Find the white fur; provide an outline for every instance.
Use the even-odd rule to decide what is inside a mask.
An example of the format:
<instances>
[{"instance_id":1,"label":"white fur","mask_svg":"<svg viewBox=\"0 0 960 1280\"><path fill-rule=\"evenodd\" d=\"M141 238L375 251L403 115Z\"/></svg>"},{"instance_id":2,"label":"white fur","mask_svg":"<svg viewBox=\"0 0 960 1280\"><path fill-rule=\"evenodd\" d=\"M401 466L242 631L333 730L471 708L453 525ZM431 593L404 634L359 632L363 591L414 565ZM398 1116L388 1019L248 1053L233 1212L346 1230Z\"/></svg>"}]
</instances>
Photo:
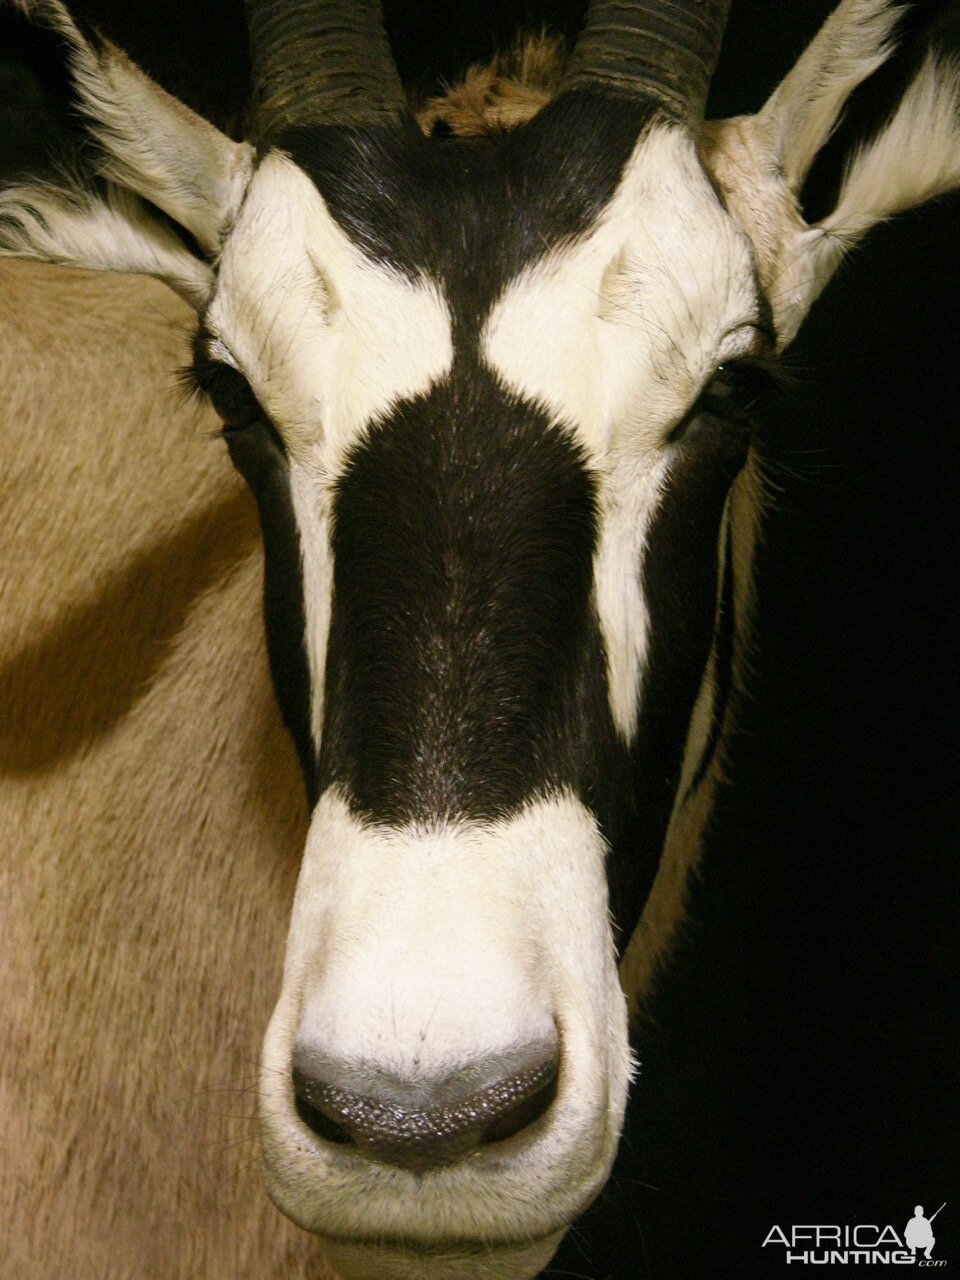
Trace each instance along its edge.
<instances>
[{"instance_id":1,"label":"white fur","mask_svg":"<svg viewBox=\"0 0 960 1280\"><path fill-rule=\"evenodd\" d=\"M291 486L301 545L305 589L306 645L311 677L311 724L315 746L319 748L323 718L323 680L331 608L332 566L329 544L330 491L350 451L369 426L400 400L426 391L449 371L453 356L450 315L438 286L426 279L415 283L360 252L330 215L314 185L286 155L272 152L259 166L221 260L216 292L205 319L216 338L218 356L242 369L284 438L291 456Z\"/></svg>"},{"instance_id":2,"label":"white fur","mask_svg":"<svg viewBox=\"0 0 960 1280\"><path fill-rule=\"evenodd\" d=\"M108 44L102 57L95 57L82 45L78 47L74 65L74 78L94 134L108 152L104 175L151 201L191 232L208 253L217 253L223 233L236 215L252 171L253 149L248 143L235 143L166 92L135 66L120 50Z\"/></svg>"},{"instance_id":3,"label":"white fur","mask_svg":"<svg viewBox=\"0 0 960 1280\"><path fill-rule=\"evenodd\" d=\"M25 257L77 267L151 275L161 280L196 308L202 305L211 290L213 275L210 267L193 256L170 229L151 215L137 196L108 184L102 199L78 186L63 186L16 185L0 190L0 254Z\"/></svg>"},{"instance_id":4,"label":"white fur","mask_svg":"<svg viewBox=\"0 0 960 1280\"><path fill-rule=\"evenodd\" d=\"M780 346L786 347L846 253L868 231L884 218L960 186L960 74L954 64L928 58L884 131L850 161L836 209L818 224L809 227L801 216L797 196L812 161L834 126L848 94L890 55L889 37L899 11L881 0L843 0L792 71L756 116L711 123L705 130L704 162L725 194L727 204L753 242L759 275L772 304Z\"/></svg>"},{"instance_id":5,"label":"white fur","mask_svg":"<svg viewBox=\"0 0 960 1280\"><path fill-rule=\"evenodd\" d=\"M334 791L325 794L312 819L292 918L283 984L264 1049L261 1096L267 1184L285 1213L331 1239L342 1270L438 1280L485 1274L521 1280L540 1269L562 1230L605 1180L616 1150L630 1072L625 1006L614 965L602 839L589 812L571 795L542 796L508 821L394 830L365 826ZM633 736L648 635L638 566L670 457L666 438L719 362L746 350L758 318L757 273L771 298L782 345L789 341L843 249L877 220L959 181L956 75L926 67L887 132L852 164L836 210L818 229L802 224L795 191L851 89L884 57L893 11L876 0L847 0L758 118L712 126L703 152L734 216L723 211L703 173L695 143L680 130L660 125L640 140L611 203L587 235L545 256L505 290L484 326L484 358L507 387L542 404L578 439L599 483L601 526L595 566L596 601L607 652L611 708L621 735ZM372 262L349 241L306 176L286 157L273 152L246 185L249 156L198 130L118 55L97 60L80 43L74 74L112 152L106 175L125 184L105 197L16 191L7 197L13 251L86 265L156 273L201 306L211 291L211 272L149 218L137 190L183 221L211 251L229 226L208 318L221 355L244 371L287 442L306 581L307 646L315 691L322 687L330 612L329 493L353 444L399 400L422 393L448 374L453 357L449 310L438 285ZM304 1128L293 1109L290 1070L294 1040L410 1076L431 1076L540 1037L556 1021L562 1042L558 1100L534 1130L440 1173L420 1177L331 1148ZM676 804L656 881L622 968L628 989L644 992L676 929L698 840L723 768L719 751L698 786ZM737 563L735 693L742 692L759 499L751 473L737 480L731 500L729 552ZM447 1249L444 1260L380 1252L375 1265L342 1238L398 1236ZM705 746L710 668L688 734L684 778L688 783ZM477 1262L464 1254L477 1241L503 1246ZM30 10L68 24L59 4ZM318 742L323 710L315 692L312 730ZM130 117L154 112L157 136ZM180 151L209 173L183 173Z\"/></svg>"},{"instance_id":6,"label":"white fur","mask_svg":"<svg viewBox=\"0 0 960 1280\"><path fill-rule=\"evenodd\" d=\"M102 52L95 52L86 43L64 7L53 0L19 0L18 8L62 34L71 46L70 71L90 132L104 150L99 176L108 180L105 195L66 175L57 184L20 184L0 194L0 215L12 219L12 227L0 229L0 252L95 269L131 272L159 277L197 308L209 297L212 272L206 263L196 260L167 226L153 216L137 195L152 202L190 232L208 253L214 254L242 199L252 167L253 151L249 144L233 142L154 83L118 49L106 42Z\"/></svg>"},{"instance_id":7,"label":"white fur","mask_svg":"<svg viewBox=\"0 0 960 1280\"><path fill-rule=\"evenodd\" d=\"M396 401L422 393L449 371L453 357L450 315L439 287L427 278L413 283L397 271L364 255L334 220L312 182L287 156L272 151L258 168L233 231L223 251L216 293L206 320L244 372L296 458L317 475L336 476L346 454L372 422L389 411Z\"/></svg>"},{"instance_id":8,"label":"white fur","mask_svg":"<svg viewBox=\"0 0 960 1280\"><path fill-rule=\"evenodd\" d=\"M892 119L874 140L854 154L848 164L836 209L818 225L826 235L853 242L878 222L911 207L945 193L960 185L960 65L938 61L930 54L903 97Z\"/></svg>"},{"instance_id":9,"label":"white fur","mask_svg":"<svg viewBox=\"0 0 960 1280\"><path fill-rule=\"evenodd\" d=\"M310 680L311 728L314 747L318 755L322 736L326 658L332 607L332 585L333 563L330 542L331 487L308 468L294 461L289 469L293 508L300 541L302 573L304 585L305 639Z\"/></svg>"},{"instance_id":10,"label":"white fur","mask_svg":"<svg viewBox=\"0 0 960 1280\"><path fill-rule=\"evenodd\" d=\"M854 89L884 62L892 50L889 38L902 9L885 0L844 0L827 19L807 49L761 110L757 120L779 165L784 180L792 191L799 191L815 157L832 132L845 102Z\"/></svg>"},{"instance_id":11,"label":"white fur","mask_svg":"<svg viewBox=\"0 0 960 1280\"><path fill-rule=\"evenodd\" d=\"M848 165L836 209L818 224L798 234L793 240L793 255L784 274L784 287L795 303L790 328L795 328L836 270L843 258L871 228L890 216L960 186L960 68L928 58L888 124L872 142L854 154Z\"/></svg>"},{"instance_id":12,"label":"white fur","mask_svg":"<svg viewBox=\"0 0 960 1280\"><path fill-rule=\"evenodd\" d=\"M573 244L551 251L508 286L487 320L482 339L484 355L506 384L528 398L544 402L560 421L572 426L590 458L602 465L612 449L628 447L634 454L657 449L720 360L731 355L730 338L758 320L758 298L748 241L721 207L704 176L693 142L683 129L661 126L645 134L638 142L616 192L592 229Z\"/></svg>"},{"instance_id":13,"label":"white fur","mask_svg":"<svg viewBox=\"0 0 960 1280\"><path fill-rule=\"evenodd\" d=\"M517 816L497 823L444 825L433 829L368 827L358 821L335 791L324 794L313 816L292 916L282 993L267 1036L261 1085L268 1187L286 1214L324 1236L400 1236L425 1243L485 1242L515 1245L557 1232L588 1201L607 1176L619 1134L631 1069L623 994L618 983L606 905L605 847L590 813L568 794L532 802ZM414 1079L444 1073L493 1052L542 1037L556 1019L561 1041L561 1075L557 1099L538 1132L423 1179L402 1170L350 1159L306 1131L293 1111L289 1069L294 1038L350 1061L373 1062ZM463 1274L424 1267L423 1275Z\"/></svg>"},{"instance_id":14,"label":"white fur","mask_svg":"<svg viewBox=\"0 0 960 1280\"><path fill-rule=\"evenodd\" d=\"M506 1248L488 1245L468 1256L453 1247L427 1258L412 1251L381 1245L361 1245L325 1241L325 1253L342 1280L414 1280L524 1280L541 1275L557 1248L563 1233L556 1233L544 1239Z\"/></svg>"},{"instance_id":15,"label":"white fur","mask_svg":"<svg viewBox=\"0 0 960 1280\"><path fill-rule=\"evenodd\" d=\"M594 560L594 597L605 645L609 701L614 722L624 741L632 741L638 722L640 683L647 656L650 620L641 582L641 566L647 534L658 508L662 485L670 460L665 450L658 455L637 459L622 455L605 471L600 490L600 537Z\"/></svg>"},{"instance_id":16,"label":"white fur","mask_svg":"<svg viewBox=\"0 0 960 1280\"><path fill-rule=\"evenodd\" d=\"M748 241L720 205L704 177L694 146L683 130L661 126L640 139L613 198L593 229L577 242L549 253L506 289L486 323L482 345L487 360L507 385L529 398L546 404L559 422L570 426L596 469L600 491L601 532L595 563L596 601L606 647L611 710L620 733L629 742L636 730L639 682L646 656L648 620L640 584L640 563L646 534L655 513L670 458L665 442L669 430L688 409L718 364L751 346L759 314L758 292Z\"/></svg>"}]
</instances>

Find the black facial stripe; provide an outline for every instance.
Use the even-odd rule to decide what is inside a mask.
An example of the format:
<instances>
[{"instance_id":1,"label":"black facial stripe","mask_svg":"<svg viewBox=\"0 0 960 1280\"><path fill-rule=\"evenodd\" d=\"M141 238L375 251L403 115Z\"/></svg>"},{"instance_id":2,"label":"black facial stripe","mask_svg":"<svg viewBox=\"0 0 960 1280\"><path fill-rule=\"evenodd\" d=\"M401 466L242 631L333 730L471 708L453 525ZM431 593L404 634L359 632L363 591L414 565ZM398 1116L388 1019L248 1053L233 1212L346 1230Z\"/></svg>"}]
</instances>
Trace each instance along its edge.
<instances>
[{"instance_id":1,"label":"black facial stripe","mask_svg":"<svg viewBox=\"0 0 960 1280\"><path fill-rule=\"evenodd\" d=\"M615 192L621 173L642 132L657 117L655 104L618 95L575 90L554 100L527 124L503 134L479 139L426 139L412 121L393 127L344 128L311 126L280 137L277 142L313 180L332 213L353 241L377 262L387 262L414 280L426 275L443 282L456 309L454 320L457 337L474 330L504 286L525 267L562 243L585 232Z\"/></svg>"},{"instance_id":2,"label":"black facial stripe","mask_svg":"<svg viewBox=\"0 0 960 1280\"><path fill-rule=\"evenodd\" d=\"M615 848L610 871L612 905L619 925L629 933L635 927L655 874L678 787L689 720L707 661L716 614L719 529L726 495L746 456L746 437L728 425L713 421L686 447L681 449L671 469L646 543L641 572L644 597L649 616L649 647L640 692L638 728L633 749L633 791L637 815L633 843Z\"/></svg>"},{"instance_id":3,"label":"black facial stripe","mask_svg":"<svg viewBox=\"0 0 960 1280\"><path fill-rule=\"evenodd\" d=\"M704 777L716 751L720 739L724 716L732 685L734 622L734 562L728 543L725 540L723 557L717 619L714 642L714 686L711 713L710 729L694 774L687 789L684 799L693 793Z\"/></svg>"},{"instance_id":4,"label":"black facial stripe","mask_svg":"<svg viewBox=\"0 0 960 1280\"><path fill-rule=\"evenodd\" d=\"M300 759L310 807L317 801L316 764L310 725L310 676L305 644L305 616L299 535L293 510L288 463L279 438L266 421L226 434L231 460L247 482L257 502L264 542L264 616L270 668L279 707Z\"/></svg>"},{"instance_id":5,"label":"black facial stripe","mask_svg":"<svg viewBox=\"0 0 960 1280\"><path fill-rule=\"evenodd\" d=\"M403 404L357 446L335 493L333 544L334 585L319 788L339 782L359 815L392 824L454 816L488 820L513 811L533 794L569 786L604 819L613 812L612 796L628 781L626 753L616 741L608 704L603 650L591 601L595 521L593 481L571 436L551 426L544 412L505 393L484 369L455 366L453 377L429 393Z\"/></svg>"}]
</instances>

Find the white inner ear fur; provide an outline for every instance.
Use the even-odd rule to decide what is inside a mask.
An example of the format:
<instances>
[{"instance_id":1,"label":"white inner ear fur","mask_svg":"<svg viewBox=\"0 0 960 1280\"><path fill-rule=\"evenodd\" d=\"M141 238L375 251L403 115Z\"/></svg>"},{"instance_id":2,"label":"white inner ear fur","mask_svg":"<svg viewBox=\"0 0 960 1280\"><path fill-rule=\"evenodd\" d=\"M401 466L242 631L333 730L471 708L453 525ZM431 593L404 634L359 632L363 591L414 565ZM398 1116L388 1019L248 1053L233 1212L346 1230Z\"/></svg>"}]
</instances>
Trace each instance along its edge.
<instances>
[{"instance_id":1,"label":"white inner ear fur","mask_svg":"<svg viewBox=\"0 0 960 1280\"><path fill-rule=\"evenodd\" d=\"M846 241L840 251L879 221L960 186L960 65L937 61L931 53L903 97L892 119L874 140L856 152L847 167L836 209L820 223L820 229L828 236Z\"/></svg>"},{"instance_id":2,"label":"white inner ear fur","mask_svg":"<svg viewBox=\"0 0 960 1280\"><path fill-rule=\"evenodd\" d=\"M287 155L272 151L258 167L222 256L216 293L207 314L207 323L232 354L285 439L293 458L318 476L334 476L342 468L344 456L369 425L399 401L425 392L451 369L453 358L451 318L440 287L426 277L413 282L394 268L366 257L334 220L312 182Z\"/></svg>"},{"instance_id":3,"label":"white inner ear fur","mask_svg":"<svg viewBox=\"0 0 960 1280\"><path fill-rule=\"evenodd\" d=\"M844 0L826 20L817 35L756 117L771 157L775 157L784 181L791 191L798 192L816 156L832 132L848 96L883 63L892 51L890 35L903 10L886 0Z\"/></svg>"},{"instance_id":4,"label":"white inner ear fur","mask_svg":"<svg viewBox=\"0 0 960 1280\"><path fill-rule=\"evenodd\" d=\"M960 186L960 73L955 64L928 58L886 128L850 160L835 211L813 227L801 217L796 196L817 151L826 141L850 92L890 55L889 35L899 11L884 0L844 0L758 115L708 123L703 134L704 163L723 192L727 205L753 241L760 279L773 308L779 345L787 346L845 254L871 228L889 216Z\"/></svg>"}]
</instances>

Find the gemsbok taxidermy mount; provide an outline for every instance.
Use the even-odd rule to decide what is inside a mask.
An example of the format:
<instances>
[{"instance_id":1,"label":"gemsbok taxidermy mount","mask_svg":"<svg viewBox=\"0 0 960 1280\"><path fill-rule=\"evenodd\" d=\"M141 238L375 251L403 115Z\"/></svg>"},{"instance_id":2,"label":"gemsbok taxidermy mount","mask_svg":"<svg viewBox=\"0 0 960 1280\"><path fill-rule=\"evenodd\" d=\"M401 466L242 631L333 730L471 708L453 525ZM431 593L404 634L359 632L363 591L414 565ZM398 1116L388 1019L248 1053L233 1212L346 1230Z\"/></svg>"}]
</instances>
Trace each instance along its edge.
<instances>
[{"instance_id":1,"label":"gemsbok taxidermy mount","mask_svg":"<svg viewBox=\"0 0 960 1280\"><path fill-rule=\"evenodd\" d=\"M258 1088L263 1180L271 1198L347 1279L514 1280L537 1276L611 1173L633 1068L627 1025L670 947L747 674L755 551L765 496L750 414L812 305L848 251L879 221L960 185L960 72L931 54L878 134L851 158L834 209L812 226L801 215L798 192L851 94L890 54L899 10L885 0L844 0L759 114L705 123L704 105L726 18L727 0L596 0L549 93L516 80L491 109L471 118L467 93L414 114L392 61L377 4L358 0L249 0L248 23L256 92L251 140L234 142L159 88L111 43L57 0L9 0L23 22L47 33L62 55L71 146L37 180L24 174L0 192L0 252L53 264L155 277L197 313L189 379L220 415L231 459L256 498L264 544L266 637L275 694L298 758L310 811L279 991L263 1049ZM238 1235L212 1275L305 1275L302 1248L270 1228L271 1257ZM78 1263L77 1275L153 1276L133 1216L115 1231L137 1262ZM100 885L73 926L128 939L111 962L129 969L142 961L125 921L104 922ZM171 938L177 987L155 1000L190 1001L190 984L212 981ZM224 831L202 834L206 898L217 893ZM236 611L210 614L209 644L230 655ZM96 1078L123 1118L141 1084ZM158 885L144 869L136 895L147 935ZM210 525L210 601L233 568L216 560L217 525ZM159 704L137 750L178 730ZM163 475L142 474L173 511L179 494ZM162 862L174 829L150 831L148 852ZM120 447L92 421L84 449ZM221 504L224 527L250 538L230 501ZM213 1246L199 1244L191 1276L207 1276ZM232 658L236 699L245 699L242 662ZM51 901L37 886L23 921ZM298 807L290 791L253 804ZM112 286L80 284L109 306Z\"/></svg>"}]
</instances>

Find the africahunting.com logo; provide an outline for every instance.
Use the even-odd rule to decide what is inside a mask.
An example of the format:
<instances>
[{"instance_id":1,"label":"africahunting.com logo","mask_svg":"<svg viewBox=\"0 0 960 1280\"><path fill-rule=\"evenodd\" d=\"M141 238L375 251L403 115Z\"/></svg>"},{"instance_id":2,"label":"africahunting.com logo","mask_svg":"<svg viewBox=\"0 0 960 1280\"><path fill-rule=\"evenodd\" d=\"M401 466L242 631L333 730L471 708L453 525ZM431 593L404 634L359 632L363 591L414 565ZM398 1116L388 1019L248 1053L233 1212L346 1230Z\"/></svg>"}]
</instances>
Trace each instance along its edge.
<instances>
[{"instance_id":1,"label":"africahunting.com logo","mask_svg":"<svg viewBox=\"0 0 960 1280\"><path fill-rule=\"evenodd\" d=\"M936 1242L932 1222L946 1205L942 1205L929 1217L925 1216L923 1205L917 1205L901 1235L892 1225L857 1224L853 1225L819 1224L797 1224L785 1228L775 1224L767 1234L762 1247L783 1247L786 1262L812 1265L877 1264L941 1267L946 1265L946 1260L932 1258Z\"/></svg>"}]
</instances>

